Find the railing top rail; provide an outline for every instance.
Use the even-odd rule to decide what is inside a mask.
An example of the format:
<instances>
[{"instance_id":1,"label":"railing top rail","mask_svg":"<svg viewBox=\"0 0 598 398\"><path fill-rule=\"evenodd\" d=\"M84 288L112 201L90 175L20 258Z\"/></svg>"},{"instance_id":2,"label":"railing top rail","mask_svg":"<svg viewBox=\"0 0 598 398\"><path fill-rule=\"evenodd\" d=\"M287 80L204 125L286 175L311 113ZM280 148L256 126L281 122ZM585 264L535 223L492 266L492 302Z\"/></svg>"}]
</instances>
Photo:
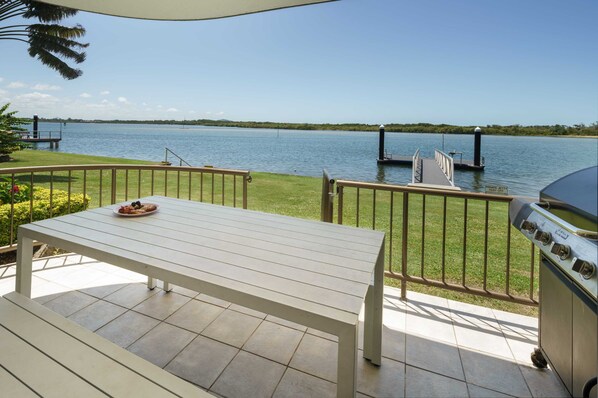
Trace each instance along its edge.
<instances>
[{"instance_id":1,"label":"railing top rail","mask_svg":"<svg viewBox=\"0 0 598 398\"><path fill-rule=\"evenodd\" d=\"M336 180L337 186L342 187L348 187L369 189L373 189L381 191L404 192L441 196L447 196L452 197L477 199L504 202L509 202L513 200L513 196L486 194L486 193L471 192L437 189L433 189L416 187L399 185L393 185L361 182L345 180Z\"/></svg>"},{"instance_id":2,"label":"railing top rail","mask_svg":"<svg viewBox=\"0 0 598 398\"><path fill-rule=\"evenodd\" d=\"M0 169L0 174L20 174L53 171L98 170L112 169L123 170L160 170L175 171L198 172L217 174L240 175L249 176L251 171L245 170L226 169L207 167L170 166L161 165L133 164L94 164L92 165L63 165L41 166L36 166L9 168Z\"/></svg>"}]
</instances>

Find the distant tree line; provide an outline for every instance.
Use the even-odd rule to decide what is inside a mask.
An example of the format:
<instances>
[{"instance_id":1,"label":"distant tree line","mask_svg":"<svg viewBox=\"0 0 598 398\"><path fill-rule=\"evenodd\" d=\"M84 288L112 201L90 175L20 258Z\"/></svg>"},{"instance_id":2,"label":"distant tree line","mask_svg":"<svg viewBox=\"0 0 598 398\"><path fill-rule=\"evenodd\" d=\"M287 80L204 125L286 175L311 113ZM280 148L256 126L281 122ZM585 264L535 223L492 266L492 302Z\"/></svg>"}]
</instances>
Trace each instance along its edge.
<instances>
[{"instance_id":1,"label":"distant tree line","mask_svg":"<svg viewBox=\"0 0 598 398\"><path fill-rule=\"evenodd\" d=\"M182 121L178 120L148 120L144 121L132 120L94 120L70 119L40 119L47 122L102 123L182 125L194 125L224 127L254 128L277 129L306 130L374 131L378 131L379 125L354 123L334 124L284 123L272 122L216 120L203 119ZM598 137L598 121L589 125L577 124L572 126L562 125L535 125L531 126L513 125L491 125L481 126L483 134L492 135L533 136L560 136L569 135ZM385 125L385 132L406 132L440 134L471 134L476 126L458 126L446 124L417 123L413 124L404 124L393 123Z\"/></svg>"}]
</instances>

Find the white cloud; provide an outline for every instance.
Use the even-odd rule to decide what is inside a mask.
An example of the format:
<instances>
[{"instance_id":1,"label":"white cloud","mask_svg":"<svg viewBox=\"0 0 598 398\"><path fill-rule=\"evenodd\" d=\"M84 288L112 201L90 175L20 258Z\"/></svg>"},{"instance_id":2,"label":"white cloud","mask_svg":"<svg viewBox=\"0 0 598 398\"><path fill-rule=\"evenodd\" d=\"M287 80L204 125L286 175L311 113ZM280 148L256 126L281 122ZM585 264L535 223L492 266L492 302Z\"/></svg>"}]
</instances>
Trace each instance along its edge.
<instances>
[{"instance_id":1,"label":"white cloud","mask_svg":"<svg viewBox=\"0 0 598 398\"><path fill-rule=\"evenodd\" d=\"M111 103L107 100L105 99L101 101L101 104L106 104Z\"/></svg>"},{"instance_id":2,"label":"white cloud","mask_svg":"<svg viewBox=\"0 0 598 398\"><path fill-rule=\"evenodd\" d=\"M89 98L92 96L88 93L85 92L79 95L79 96L83 98Z\"/></svg>"},{"instance_id":3,"label":"white cloud","mask_svg":"<svg viewBox=\"0 0 598 398\"><path fill-rule=\"evenodd\" d=\"M127 99L126 98L121 96L122 97L118 97L118 102L125 103L129 103Z\"/></svg>"},{"instance_id":4,"label":"white cloud","mask_svg":"<svg viewBox=\"0 0 598 398\"><path fill-rule=\"evenodd\" d=\"M105 91L101 91L100 94L101 95L109 95L110 93L110 91L104 90Z\"/></svg>"},{"instance_id":5,"label":"white cloud","mask_svg":"<svg viewBox=\"0 0 598 398\"><path fill-rule=\"evenodd\" d=\"M141 106L142 105L143 106L147 106L147 103L146 102L142 102Z\"/></svg>"},{"instance_id":6,"label":"white cloud","mask_svg":"<svg viewBox=\"0 0 598 398\"><path fill-rule=\"evenodd\" d=\"M55 102L59 100L55 97L49 94L37 92L32 92L34 93L29 93L20 95L14 98L16 99L28 101L34 101L43 100L45 101L49 100L53 102Z\"/></svg>"},{"instance_id":7,"label":"white cloud","mask_svg":"<svg viewBox=\"0 0 598 398\"><path fill-rule=\"evenodd\" d=\"M197 112L192 110L187 113L191 114L196 114Z\"/></svg>"},{"instance_id":8,"label":"white cloud","mask_svg":"<svg viewBox=\"0 0 598 398\"><path fill-rule=\"evenodd\" d=\"M4 79L5 78L0 77L0 81L1 83Z\"/></svg>"},{"instance_id":9,"label":"white cloud","mask_svg":"<svg viewBox=\"0 0 598 398\"><path fill-rule=\"evenodd\" d=\"M56 85L40 84L39 83L31 87L31 89L35 90L46 91L52 91L59 90L62 88L61 87Z\"/></svg>"},{"instance_id":10,"label":"white cloud","mask_svg":"<svg viewBox=\"0 0 598 398\"><path fill-rule=\"evenodd\" d=\"M179 112L179 110L175 108L169 108L165 111L171 113Z\"/></svg>"},{"instance_id":11,"label":"white cloud","mask_svg":"<svg viewBox=\"0 0 598 398\"><path fill-rule=\"evenodd\" d=\"M7 88L13 89L26 87L26 83L25 85L24 83L18 81L12 82L9 84L8 84Z\"/></svg>"}]
</instances>

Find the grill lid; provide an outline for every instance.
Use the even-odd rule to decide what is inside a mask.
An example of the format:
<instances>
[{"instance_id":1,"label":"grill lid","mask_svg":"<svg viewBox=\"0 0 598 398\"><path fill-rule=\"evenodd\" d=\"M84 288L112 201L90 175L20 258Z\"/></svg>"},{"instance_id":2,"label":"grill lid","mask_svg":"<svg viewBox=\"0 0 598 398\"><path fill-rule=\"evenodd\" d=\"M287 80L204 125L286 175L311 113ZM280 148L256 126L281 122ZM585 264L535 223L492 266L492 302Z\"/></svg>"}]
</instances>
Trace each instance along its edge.
<instances>
[{"instance_id":1,"label":"grill lid","mask_svg":"<svg viewBox=\"0 0 598 398\"><path fill-rule=\"evenodd\" d=\"M549 211L564 220L577 227L595 231L597 230L598 220L598 166L594 166L572 173L557 180L545 187L540 193L540 201L545 202L549 204Z\"/></svg>"}]
</instances>

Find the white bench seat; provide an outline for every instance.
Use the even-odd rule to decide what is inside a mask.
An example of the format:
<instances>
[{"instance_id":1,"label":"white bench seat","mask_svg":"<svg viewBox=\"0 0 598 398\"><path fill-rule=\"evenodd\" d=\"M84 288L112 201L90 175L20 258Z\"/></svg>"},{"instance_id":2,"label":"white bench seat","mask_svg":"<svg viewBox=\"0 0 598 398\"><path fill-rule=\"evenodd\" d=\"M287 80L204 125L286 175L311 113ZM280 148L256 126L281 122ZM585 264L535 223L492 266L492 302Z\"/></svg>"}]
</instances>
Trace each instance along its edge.
<instances>
[{"instance_id":1,"label":"white bench seat","mask_svg":"<svg viewBox=\"0 0 598 398\"><path fill-rule=\"evenodd\" d=\"M212 395L129 352L18 293L14 292L0 298L0 383L3 395L18 397L38 396L47 397L127 397L212 397Z\"/></svg>"}]
</instances>

